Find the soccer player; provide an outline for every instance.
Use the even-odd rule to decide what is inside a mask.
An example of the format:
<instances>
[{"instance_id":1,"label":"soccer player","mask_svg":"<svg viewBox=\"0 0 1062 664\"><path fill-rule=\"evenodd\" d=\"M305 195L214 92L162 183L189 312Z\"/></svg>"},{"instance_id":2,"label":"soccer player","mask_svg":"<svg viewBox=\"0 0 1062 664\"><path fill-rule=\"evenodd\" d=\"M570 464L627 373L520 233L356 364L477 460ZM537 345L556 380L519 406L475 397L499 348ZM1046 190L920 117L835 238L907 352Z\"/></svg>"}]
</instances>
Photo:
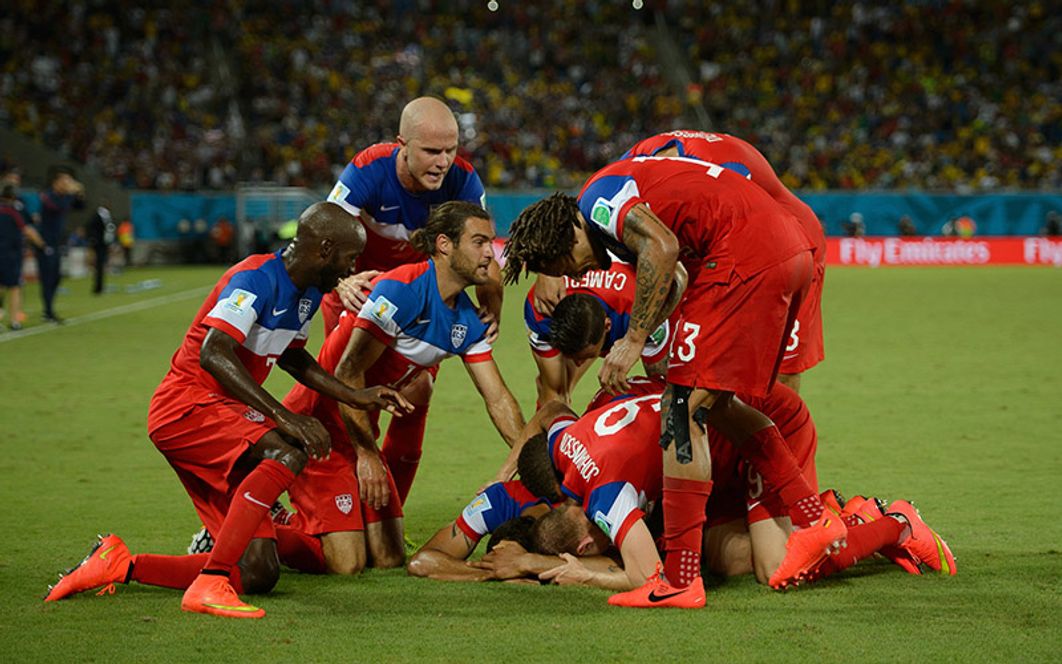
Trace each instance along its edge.
<instances>
[{"instance_id":1,"label":"soccer player","mask_svg":"<svg viewBox=\"0 0 1062 664\"><path fill-rule=\"evenodd\" d=\"M466 563L467 558L473 553L481 539L493 533L492 542L512 537L524 540L522 547L525 551L530 548L528 524L549 511L550 500L533 495L517 479L506 482L496 482L487 486L468 503L456 519L437 531L411 558L407 566L408 573L413 576L452 581L483 581L499 578L493 570L480 568ZM512 534L515 529L523 529L526 535L519 537ZM495 547L488 546L488 552Z\"/></svg>"},{"instance_id":2,"label":"soccer player","mask_svg":"<svg viewBox=\"0 0 1062 664\"><path fill-rule=\"evenodd\" d=\"M768 161L752 144L729 134L686 130L676 130L647 138L634 145L622 158L639 156L688 157L714 163L737 172L762 188L780 205L800 222L800 226L813 244L812 251L814 267L810 288L803 299L789 335L778 378L783 383L799 392L802 373L822 361L824 354L821 307L821 298L825 272L826 241L822 224L811 209L783 184Z\"/></svg>"},{"instance_id":3,"label":"soccer player","mask_svg":"<svg viewBox=\"0 0 1062 664\"><path fill-rule=\"evenodd\" d=\"M366 248L356 264L359 271L387 271L403 265L424 261L426 255L411 244L411 234L425 225L432 208L448 201L467 201L485 207L485 193L481 180L470 163L458 156L459 130L453 113L445 103L433 97L418 97L403 107L396 142L376 144L358 153L343 171L328 198L358 218L367 230ZM334 296L326 297L322 306L327 331L333 329L343 308L339 298L353 314L358 314L364 301L365 274L342 281ZM498 264L494 262L489 268L490 279L476 286L477 300L500 320L503 291Z\"/></svg>"},{"instance_id":4,"label":"soccer player","mask_svg":"<svg viewBox=\"0 0 1062 664\"><path fill-rule=\"evenodd\" d=\"M532 493L553 493L559 474L561 491L574 500L542 517L532 528L533 543L546 553L567 554L565 565L542 574L540 578L618 589L629 588L640 583L640 575L616 569L590 570L570 556L600 551L608 543L601 534L611 535L625 560L654 557L634 520L645 517L638 509L659 499L659 458L646 431L659 422L659 393L663 385L647 381L632 385L632 393L598 406L577 420L561 412L548 426L550 439L531 440L520 453L520 473ZM713 457L713 479L718 486L708 507L712 526L704 543L711 562L732 574L755 570L759 580L779 589L797 580L776 578L791 525L777 494L752 468L746 469L722 434L709 427L706 432ZM944 542L923 522L910 504L899 500L885 514L876 501L864 501L847 506L852 526L846 550L828 558L812 572L816 578L845 568L880 550L911 573L918 573L918 562L954 574L954 559ZM778 384L767 398L753 400L755 405L777 421L809 482L815 484L816 433L809 412L796 393ZM676 605L689 607L703 605L703 590L658 588L647 597L637 591L615 595L609 602L621 606L646 607ZM737 541L743 535L744 547Z\"/></svg>"},{"instance_id":5,"label":"soccer player","mask_svg":"<svg viewBox=\"0 0 1062 664\"><path fill-rule=\"evenodd\" d=\"M485 207L485 193L481 180L470 163L458 155L459 129L453 113L445 103L433 97L419 97L409 102L402 110L396 142L372 145L356 155L340 176L328 198L358 218L367 231L366 248L357 263L358 274L341 282L334 296L326 297L322 304L326 332L333 330L344 307L355 316L365 303L365 285L379 272L425 261L427 256L411 242L411 234L425 226L432 208L449 201L465 201ZM418 386L424 397L417 401L414 412L403 418L392 420L385 435L384 449L394 449L393 441L399 442L422 436L429 408L432 384L426 379ZM478 303L488 320L500 321L503 291L500 281L500 268L492 256L487 279L475 286ZM401 462L398 458L388 457L394 471ZM497 326L492 324L491 335L496 334Z\"/></svg>"},{"instance_id":6,"label":"soccer player","mask_svg":"<svg viewBox=\"0 0 1062 664\"><path fill-rule=\"evenodd\" d=\"M610 264L609 252L637 266L637 289L627 334L614 344L598 375L602 386L615 392L626 388L626 374L637 358L666 299L679 258L689 273L690 285L681 304L668 371L663 422L665 576L677 587L689 585L698 575L705 506L710 492L710 460L705 440L694 441L692 416L701 406L708 410L708 422L723 432L779 491L795 524L801 528L790 537L784 568L795 575L809 571L844 540L845 526L839 519L826 518L819 494L806 482L774 422L733 396L735 391L764 397L774 382L803 293L809 288L813 266L810 242L795 219L760 188L735 172L713 163L677 158L637 157L610 164L590 178L577 198L558 193L525 209L513 225L506 246L506 280L514 283L525 269L553 276L575 276ZM648 583L643 592L655 592Z\"/></svg>"},{"instance_id":7,"label":"soccer player","mask_svg":"<svg viewBox=\"0 0 1062 664\"><path fill-rule=\"evenodd\" d=\"M572 390L597 357L605 357L615 342L626 334L635 294L635 273L631 266L615 261L609 269L588 271L580 280L563 277L567 294L548 315L539 304L534 284L529 291L525 302L524 313L530 347L538 369L536 383L539 405L555 399L569 404ZM665 375L673 321L665 319L648 338L640 356L647 376ZM663 315L668 316L675 310L685 289L686 273L679 264L668 301L663 308Z\"/></svg>"},{"instance_id":8,"label":"soccer player","mask_svg":"<svg viewBox=\"0 0 1062 664\"><path fill-rule=\"evenodd\" d=\"M412 406L390 387L355 390L322 369L304 348L311 320L323 294L349 273L365 242L364 232L337 204L317 203L302 213L294 242L279 252L248 257L228 270L200 308L151 403L148 418L149 437L178 474L204 524L217 540L212 553L183 556L132 555L117 535L104 536L86 558L50 589L46 602L102 586L131 581L183 589L182 610L239 618L261 618L266 612L241 601L236 592L269 592L278 580L275 535L268 509L290 485L309 458L327 457L331 441L320 421L288 410L261 387L274 363L309 387L358 408L381 407L400 415Z\"/></svg>"},{"instance_id":9,"label":"soccer player","mask_svg":"<svg viewBox=\"0 0 1062 664\"><path fill-rule=\"evenodd\" d=\"M434 209L425 226L410 238L417 249L431 257L426 261L397 268L377 277L365 306L357 316L343 314L336 329L327 337L318 360L344 382L355 387L367 384L386 385L401 391L415 404L426 397L419 386L430 382L440 363L449 356L460 356L496 427L511 448L525 424L519 406L502 378L486 339L488 325L481 321L466 289L489 279L488 268L493 258L493 227L488 213L476 204L450 201ZM379 430L374 415L338 404L315 392L296 386L284 401L296 411L317 416L329 427L337 450L347 458L348 471L325 479L316 471L296 481L289 495L301 515L318 524L308 534L321 536L326 556L357 556L361 541L350 515L336 514L336 495L362 496L367 523L383 522L384 533L396 533L400 544L402 527L393 524L408 496L420 460L423 429L403 439L386 437L381 451L376 446ZM350 568L348 564L330 561L328 567Z\"/></svg>"},{"instance_id":10,"label":"soccer player","mask_svg":"<svg viewBox=\"0 0 1062 664\"><path fill-rule=\"evenodd\" d=\"M28 239L36 248L43 249L45 244L43 239L32 225L26 223L13 187L5 184L0 197L0 307L7 295L7 312L11 329L16 331L21 329L23 316L21 291L23 258L23 238Z\"/></svg>"}]
</instances>

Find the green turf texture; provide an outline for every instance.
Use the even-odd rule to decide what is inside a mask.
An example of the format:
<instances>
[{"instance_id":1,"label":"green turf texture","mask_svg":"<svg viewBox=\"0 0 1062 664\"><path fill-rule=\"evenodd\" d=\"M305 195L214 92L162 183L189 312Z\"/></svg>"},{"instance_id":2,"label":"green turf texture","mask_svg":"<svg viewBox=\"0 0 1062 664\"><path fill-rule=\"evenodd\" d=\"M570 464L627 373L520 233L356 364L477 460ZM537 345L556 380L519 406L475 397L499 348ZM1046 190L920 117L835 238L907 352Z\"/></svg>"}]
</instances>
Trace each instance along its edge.
<instances>
[{"instance_id":1,"label":"green turf texture","mask_svg":"<svg viewBox=\"0 0 1062 664\"><path fill-rule=\"evenodd\" d=\"M828 360L805 376L804 393L820 430L819 475L823 487L913 500L959 556L957 577L912 577L883 562L865 563L836 578L786 594L771 592L748 578L709 581L708 607L700 611L612 609L605 591L501 584L458 584L408 578L402 570L370 571L357 578L328 578L285 572L273 594L257 601L269 614L262 621L238 621L181 613L177 591L130 585L105 598L87 594L53 604L39 601L57 571L80 560L98 532L117 532L135 552L181 553L199 524L182 487L144 433L146 406L201 299L221 269L142 268L110 279L117 292L93 298L88 280L68 281L56 309L72 323L40 334L0 340L2 448L0 482L3 545L0 549L0 655L3 661L638 661L1057 661L1062 651L1062 527L1058 521L1062 498L1062 271L1036 268L830 269L824 297ZM450 361L441 372L429 423L423 463L406 509L409 534L420 543L452 518L502 461L505 450L459 361ZM497 360L527 415L534 402L533 371L520 320L525 284L509 290ZM147 300L150 307L86 322L83 316ZM162 288L127 294L125 286L147 278L161 278ZM30 324L40 320L37 291L30 285L26 298ZM267 387L282 394L291 382L277 370ZM580 387L580 400L593 390L589 379ZM158 298L182 294L184 298L164 305Z\"/></svg>"}]
</instances>

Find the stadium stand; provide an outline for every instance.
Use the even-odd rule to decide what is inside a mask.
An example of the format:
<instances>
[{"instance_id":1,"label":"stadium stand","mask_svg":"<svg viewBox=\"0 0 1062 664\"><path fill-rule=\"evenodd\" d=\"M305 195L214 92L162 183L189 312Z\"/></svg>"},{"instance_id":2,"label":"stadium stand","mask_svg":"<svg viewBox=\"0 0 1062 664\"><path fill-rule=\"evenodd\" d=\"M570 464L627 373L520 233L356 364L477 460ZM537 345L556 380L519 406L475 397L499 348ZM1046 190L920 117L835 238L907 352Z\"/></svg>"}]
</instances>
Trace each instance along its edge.
<instances>
[{"instance_id":1,"label":"stadium stand","mask_svg":"<svg viewBox=\"0 0 1062 664\"><path fill-rule=\"evenodd\" d=\"M714 128L742 135L761 147L793 189L910 188L967 192L1062 188L1062 17L1042 3L919 2L882 5L861 2L795 3L758 0L751 6L669 0L637 12L625 3L503 3L494 13L482 2L250 2L237 0L157 10L131 2L38 3L14 0L0 23L0 122L96 168L128 187L144 189L230 189L240 180L326 188L357 148L394 137L398 108L413 95L436 94L448 100L461 120L464 154L474 162L489 188L572 187L643 135L690 124L689 104L703 104ZM693 83L680 90L664 75L650 8L663 12L670 40L684 56Z\"/></svg>"}]
</instances>

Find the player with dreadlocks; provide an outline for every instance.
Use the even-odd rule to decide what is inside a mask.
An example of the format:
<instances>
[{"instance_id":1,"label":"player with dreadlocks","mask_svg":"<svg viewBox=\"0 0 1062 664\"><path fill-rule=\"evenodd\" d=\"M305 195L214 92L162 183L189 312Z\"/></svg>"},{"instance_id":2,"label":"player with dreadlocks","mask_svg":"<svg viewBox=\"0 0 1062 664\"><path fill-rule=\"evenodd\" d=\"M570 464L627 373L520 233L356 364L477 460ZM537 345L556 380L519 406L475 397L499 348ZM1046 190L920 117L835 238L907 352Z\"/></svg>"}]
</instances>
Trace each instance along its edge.
<instances>
[{"instance_id":1,"label":"player with dreadlocks","mask_svg":"<svg viewBox=\"0 0 1062 664\"><path fill-rule=\"evenodd\" d=\"M699 576L701 535L712 481L708 447L689 433L696 428L690 416L701 407L708 409L708 422L734 443L770 484L776 487L797 529L788 541L786 557L770 581L775 588L799 580L845 540L845 524L826 513L817 492L808 484L773 421L733 396L737 392L764 397L775 381L791 325L812 277L811 244L795 219L758 186L717 164L681 158L638 157L613 163L591 177L576 198L558 193L527 208L512 226L506 249L505 281L514 283L525 270L553 276L574 276L610 265L610 254L636 266L637 288L627 334L613 345L598 375L602 386L614 392L627 388L626 375L638 357L666 299L679 260L689 273L689 286L681 304L670 358L662 416L664 459L665 579L642 587L641 602L628 594L632 606L652 606L651 595L691 586Z\"/></svg>"}]
</instances>

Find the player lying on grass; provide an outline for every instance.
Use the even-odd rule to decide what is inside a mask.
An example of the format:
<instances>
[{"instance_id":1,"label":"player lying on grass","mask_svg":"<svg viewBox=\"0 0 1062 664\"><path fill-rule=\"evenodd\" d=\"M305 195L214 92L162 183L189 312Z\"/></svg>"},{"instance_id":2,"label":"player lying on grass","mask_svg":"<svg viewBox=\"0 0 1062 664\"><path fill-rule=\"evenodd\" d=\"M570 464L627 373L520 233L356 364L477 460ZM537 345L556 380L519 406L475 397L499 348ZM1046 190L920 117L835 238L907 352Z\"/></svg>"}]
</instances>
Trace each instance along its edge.
<instances>
[{"instance_id":1,"label":"player lying on grass","mask_svg":"<svg viewBox=\"0 0 1062 664\"><path fill-rule=\"evenodd\" d=\"M704 439L695 440L693 414L703 406L709 417L780 492L795 524L802 526L791 538L783 564L787 574L805 573L845 539L845 524L826 515L818 493L803 479L776 426L764 415L733 397L735 392L764 397L774 383L801 300L810 287L814 266L812 245L795 218L756 185L724 167L695 160L637 157L608 165L589 179L577 198L558 193L525 209L512 225L506 247L505 279L514 283L525 269L548 275L577 277L610 264L609 253L636 266L637 286L628 333L613 346L598 375L602 386L615 392L625 389L627 373L636 361L666 301L677 263L681 261L690 275L669 362L662 443L664 449L664 535L668 576L679 587L695 582L699 568L704 508L710 494L710 460ZM649 583L642 589L647 596L660 590Z\"/></svg>"},{"instance_id":2,"label":"player lying on grass","mask_svg":"<svg viewBox=\"0 0 1062 664\"><path fill-rule=\"evenodd\" d=\"M266 612L239 600L237 592L264 593L272 589L278 578L276 533L268 510L311 458L327 458L331 444L329 433L317 419L290 411L261 387L274 363L308 386L356 408L383 407L397 415L413 409L407 400L390 387L353 389L322 368L305 349L311 319L323 295L349 274L365 242L364 232L337 204L319 202L301 215L294 242L281 252L251 256L228 270L211 292L195 318L151 402L148 421L149 437L180 477L203 523L217 538L211 553L182 556L132 555L117 535L103 536L88 556L49 590L47 602L98 587L131 581L186 590L181 603L182 610L242 618L261 618Z\"/></svg>"},{"instance_id":3,"label":"player lying on grass","mask_svg":"<svg viewBox=\"0 0 1062 664\"><path fill-rule=\"evenodd\" d=\"M536 382L539 405L555 399L569 404L572 390L597 357L606 357L613 345L626 334L633 306L636 287L636 276L632 266L616 261L607 270L590 270L580 279L562 278L567 295L547 312L537 301L535 284L529 290L524 307L524 317L530 346L538 371ZM666 375L668 354L676 321L667 319L674 311L684 293L687 280L685 269L679 263L668 299L662 310L663 320L646 340L641 356L645 374L651 376Z\"/></svg>"},{"instance_id":4,"label":"player lying on grass","mask_svg":"<svg viewBox=\"0 0 1062 664\"><path fill-rule=\"evenodd\" d=\"M631 383L636 392L596 408L577 418L560 406L551 407L555 416L541 420L549 436L530 439L520 452L519 468L522 481L533 494L552 496L559 490L571 499L536 522L533 532L538 551L555 554L602 554L603 534L618 547L625 570L594 573L593 584L621 590L640 586L656 569L659 559L644 519L644 504L660 499L660 466L651 435L653 425L659 421L660 383ZM719 514L713 526L747 518L757 576L778 589L804 579L777 575L792 526L777 494L753 473L746 472L729 443L716 431L710 428L695 433L708 436L710 449L718 460L713 466L713 477L719 485L718 496L708 508ZM805 405L793 391L778 384L767 398L752 401L778 423L809 482L814 482L815 429ZM897 517L859 526L840 559L829 558L812 572L818 574L844 567L902 539L904 526ZM622 606L703 606L703 590L693 586L674 590L663 581L649 598L639 593L620 593L609 601ZM917 532L915 538L907 538L923 560L932 557L940 540L929 532L905 502L894 506ZM729 544L724 536L718 548L709 540L709 550L725 551ZM944 562L934 566L955 568L947 553Z\"/></svg>"},{"instance_id":5,"label":"player lying on grass","mask_svg":"<svg viewBox=\"0 0 1062 664\"><path fill-rule=\"evenodd\" d=\"M488 213L474 203L446 202L433 210L424 227L412 235L413 246L432 257L428 261L399 267L375 278L366 304L358 315L344 314L325 341L317 361L349 386L386 385L400 391L414 404L431 393L425 390L441 361L453 356L460 356L498 431L511 447L524 424L520 409L501 376L486 338L488 330L465 291L468 287L486 282L494 234ZM404 562L402 507L414 476L405 474L405 484L395 482L375 443L380 431L375 414L349 408L317 392L296 385L283 402L294 411L318 418L330 432L334 452L329 459L311 461L288 491L296 513L290 526L303 534L296 547L281 550L281 562L304 571L356 574L367 565L395 568ZM403 442L403 462L414 467L420 456L423 429Z\"/></svg>"}]
</instances>

